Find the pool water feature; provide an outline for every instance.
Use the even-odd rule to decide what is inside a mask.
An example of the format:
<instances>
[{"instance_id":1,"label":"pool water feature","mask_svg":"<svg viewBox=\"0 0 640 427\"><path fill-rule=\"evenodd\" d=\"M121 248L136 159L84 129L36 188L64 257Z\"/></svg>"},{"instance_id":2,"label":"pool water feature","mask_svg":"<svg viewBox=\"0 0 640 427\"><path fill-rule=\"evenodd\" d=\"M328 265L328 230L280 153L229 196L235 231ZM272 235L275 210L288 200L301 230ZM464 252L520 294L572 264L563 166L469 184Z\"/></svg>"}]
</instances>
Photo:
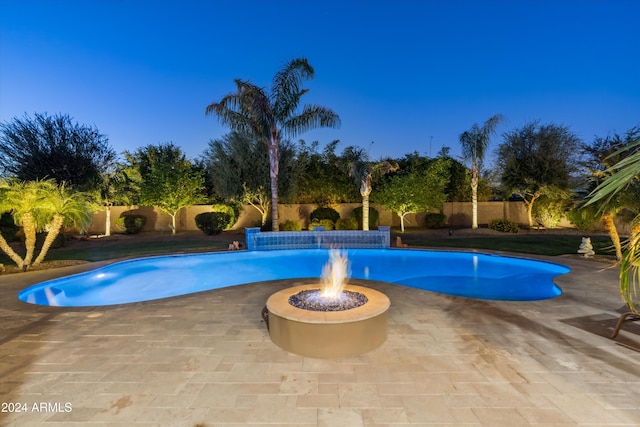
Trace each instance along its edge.
<instances>
[{"instance_id":1,"label":"pool water feature","mask_svg":"<svg viewBox=\"0 0 640 427\"><path fill-rule=\"evenodd\" d=\"M91 271L43 282L24 289L18 295L20 300L34 304L56 306L101 306L137 302L172 297L231 286L278 279L317 278L330 255L327 249L307 249L303 250L257 251L236 251L221 253L175 255L144 258L114 263ZM553 283L553 277L570 272L568 267L553 263L513 257L465 252L394 249L348 249L347 254L350 261L351 278L381 281L447 294L481 299L526 301L552 298L561 294L561 290Z\"/></svg>"}]
</instances>

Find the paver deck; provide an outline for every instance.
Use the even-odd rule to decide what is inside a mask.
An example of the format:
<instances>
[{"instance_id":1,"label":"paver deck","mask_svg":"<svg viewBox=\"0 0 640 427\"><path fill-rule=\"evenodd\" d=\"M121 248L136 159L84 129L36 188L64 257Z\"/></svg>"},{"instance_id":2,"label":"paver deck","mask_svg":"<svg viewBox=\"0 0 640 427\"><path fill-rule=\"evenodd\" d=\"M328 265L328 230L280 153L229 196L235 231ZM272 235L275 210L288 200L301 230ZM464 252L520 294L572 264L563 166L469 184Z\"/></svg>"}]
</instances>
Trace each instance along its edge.
<instances>
[{"instance_id":1,"label":"paver deck","mask_svg":"<svg viewBox=\"0 0 640 427\"><path fill-rule=\"evenodd\" d=\"M533 302L484 301L444 295L380 282L352 281L384 292L390 299L388 339L379 349L350 359L320 360L289 354L272 343L260 314L268 296L294 281L262 282L150 302L94 308L60 308L29 305L16 300L17 290L33 283L87 269L98 264L0 277L0 400L4 411L12 404L26 404L26 413L0 412L0 426L210 426L269 425L296 426L548 426L640 426L640 324L628 324L614 341L609 336L623 307L617 289L617 270L592 261L552 258L572 268L572 272L555 280L565 293L556 299Z\"/></svg>"}]
</instances>

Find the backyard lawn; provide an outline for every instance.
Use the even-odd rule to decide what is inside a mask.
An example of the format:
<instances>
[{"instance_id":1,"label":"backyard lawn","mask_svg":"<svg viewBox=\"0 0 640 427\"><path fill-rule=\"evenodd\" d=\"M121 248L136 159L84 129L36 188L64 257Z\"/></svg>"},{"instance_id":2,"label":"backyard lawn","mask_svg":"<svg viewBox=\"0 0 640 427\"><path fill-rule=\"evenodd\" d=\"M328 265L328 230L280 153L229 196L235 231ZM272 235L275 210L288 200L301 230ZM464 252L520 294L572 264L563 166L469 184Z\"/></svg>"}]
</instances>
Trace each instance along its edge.
<instances>
[{"instance_id":1,"label":"backyard lawn","mask_svg":"<svg viewBox=\"0 0 640 427\"><path fill-rule=\"evenodd\" d=\"M232 241L237 240L244 246L244 233L240 231L231 231L212 236L208 236L198 231L180 232L175 235L157 232L145 232L133 235L116 234L109 237L84 239L70 238L62 247L50 249L45 260L45 268L55 266L51 261L94 261L175 253L202 252L225 250ZM477 249L539 255L555 256L569 254L576 254L583 234L575 230L526 231L516 234L501 233L486 229L453 229L450 236L449 230L408 229L404 234L393 228L391 246L396 246L396 237L400 235L401 241L411 247ZM611 242L607 235L601 233L590 236L597 257L606 259L614 257ZM0 253L0 264L4 264L7 272L12 271L15 265L4 253ZM20 244L14 244L15 249L21 254L24 250Z\"/></svg>"}]
</instances>

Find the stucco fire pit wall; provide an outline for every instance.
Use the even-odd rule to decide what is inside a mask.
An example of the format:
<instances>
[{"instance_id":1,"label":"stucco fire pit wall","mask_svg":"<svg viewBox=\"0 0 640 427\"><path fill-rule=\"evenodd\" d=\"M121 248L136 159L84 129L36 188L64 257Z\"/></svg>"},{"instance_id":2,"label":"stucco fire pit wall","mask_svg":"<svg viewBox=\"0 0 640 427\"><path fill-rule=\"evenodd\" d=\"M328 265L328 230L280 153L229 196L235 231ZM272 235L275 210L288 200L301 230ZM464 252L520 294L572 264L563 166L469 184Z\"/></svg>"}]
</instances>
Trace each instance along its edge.
<instances>
[{"instance_id":1,"label":"stucco fire pit wall","mask_svg":"<svg viewBox=\"0 0 640 427\"><path fill-rule=\"evenodd\" d=\"M390 304L388 297L380 292L369 288L348 284L344 290L363 293L369 301L363 305L352 309L337 311L314 311L295 307L288 302L290 297L304 290L320 288L319 284L307 283L284 289L270 296L267 301L266 306L268 311L269 331L272 342L289 352L305 356L324 359L350 357L370 351L378 347L387 339L387 314Z\"/></svg>"}]
</instances>

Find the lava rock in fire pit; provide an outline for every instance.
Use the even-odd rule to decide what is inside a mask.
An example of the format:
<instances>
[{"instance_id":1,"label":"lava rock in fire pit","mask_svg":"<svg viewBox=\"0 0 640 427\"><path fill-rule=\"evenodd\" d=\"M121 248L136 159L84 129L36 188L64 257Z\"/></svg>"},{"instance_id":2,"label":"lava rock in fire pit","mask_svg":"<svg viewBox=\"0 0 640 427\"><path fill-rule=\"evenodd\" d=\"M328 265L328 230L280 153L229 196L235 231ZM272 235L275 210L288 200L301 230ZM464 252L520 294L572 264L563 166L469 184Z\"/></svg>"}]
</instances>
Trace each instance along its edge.
<instances>
[{"instance_id":1,"label":"lava rock in fire pit","mask_svg":"<svg viewBox=\"0 0 640 427\"><path fill-rule=\"evenodd\" d=\"M320 289L312 289L310 290L304 290L294 295L290 296L288 302L293 306L302 309L313 311L342 311L352 309L363 305L368 302L368 298L362 293L344 290L338 298L332 299L322 298Z\"/></svg>"}]
</instances>

